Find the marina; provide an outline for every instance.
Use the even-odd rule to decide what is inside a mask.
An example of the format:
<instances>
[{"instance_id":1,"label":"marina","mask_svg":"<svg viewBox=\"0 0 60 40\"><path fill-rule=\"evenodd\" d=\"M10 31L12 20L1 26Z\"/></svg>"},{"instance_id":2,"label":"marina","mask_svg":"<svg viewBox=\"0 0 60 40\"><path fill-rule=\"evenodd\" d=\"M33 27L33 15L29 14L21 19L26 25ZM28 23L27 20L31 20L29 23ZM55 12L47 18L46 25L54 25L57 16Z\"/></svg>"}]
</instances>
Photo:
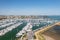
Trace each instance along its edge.
<instances>
[{"instance_id":1,"label":"marina","mask_svg":"<svg viewBox=\"0 0 60 40\"><path fill-rule=\"evenodd\" d=\"M60 40L60 0L0 0L0 40Z\"/></svg>"},{"instance_id":2,"label":"marina","mask_svg":"<svg viewBox=\"0 0 60 40\"><path fill-rule=\"evenodd\" d=\"M21 37L25 34L26 34L28 38L27 39L31 40L35 39L33 37L36 31L37 32L39 30L41 30L45 28L45 27L49 25L53 25L55 23L60 22L57 20L51 20L48 18L44 18L46 19L40 18L42 19L4 19L7 21L1 21L0 24L0 39L5 40L19 40L17 39L22 40L22 38ZM19 39L20 37L21 39ZM29 36L29 34L30 34L30 35Z\"/></svg>"},{"instance_id":3,"label":"marina","mask_svg":"<svg viewBox=\"0 0 60 40\"><path fill-rule=\"evenodd\" d=\"M32 26L32 24L31 23L27 23L27 25L20 31L16 34L16 37L20 37L21 36L25 33L31 30Z\"/></svg>"},{"instance_id":4,"label":"marina","mask_svg":"<svg viewBox=\"0 0 60 40\"><path fill-rule=\"evenodd\" d=\"M0 39L5 40L15 40L16 39L16 35L21 29L22 31L22 28L27 24L20 24L22 25L18 24L20 25L15 27L17 28L12 27L14 28L13 31L11 27L10 26L11 30L9 28L9 33L8 31L5 35L1 36L0 35ZM21 26L22 26L22 27L21 28ZM5 29L5 31L6 31L6 30Z\"/></svg>"}]
</instances>

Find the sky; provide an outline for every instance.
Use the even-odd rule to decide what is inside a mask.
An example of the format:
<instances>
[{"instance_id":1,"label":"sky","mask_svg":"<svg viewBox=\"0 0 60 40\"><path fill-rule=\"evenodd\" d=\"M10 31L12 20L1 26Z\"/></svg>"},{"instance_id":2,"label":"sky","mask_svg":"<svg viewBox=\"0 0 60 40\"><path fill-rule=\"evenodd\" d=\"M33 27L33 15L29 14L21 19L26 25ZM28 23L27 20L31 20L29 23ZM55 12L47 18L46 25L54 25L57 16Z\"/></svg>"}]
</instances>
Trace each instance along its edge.
<instances>
[{"instance_id":1,"label":"sky","mask_svg":"<svg viewBox=\"0 0 60 40\"><path fill-rule=\"evenodd\" d=\"M0 0L0 15L60 15L60 0Z\"/></svg>"}]
</instances>

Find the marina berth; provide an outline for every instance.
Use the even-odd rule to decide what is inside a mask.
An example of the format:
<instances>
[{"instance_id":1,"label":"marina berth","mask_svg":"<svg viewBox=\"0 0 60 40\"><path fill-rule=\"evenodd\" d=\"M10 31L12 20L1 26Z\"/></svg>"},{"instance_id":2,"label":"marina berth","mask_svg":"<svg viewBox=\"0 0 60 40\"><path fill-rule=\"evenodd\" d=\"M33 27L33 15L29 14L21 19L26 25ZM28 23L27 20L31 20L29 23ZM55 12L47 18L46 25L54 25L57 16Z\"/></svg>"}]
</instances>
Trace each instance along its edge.
<instances>
[{"instance_id":1,"label":"marina berth","mask_svg":"<svg viewBox=\"0 0 60 40\"><path fill-rule=\"evenodd\" d=\"M16 37L19 37L28 31L30 31L32 27L31 23L27 23L27 25L20 31L16 34Z\"/></svg>"},{"instance_id":2,"label":"marina berth","mask_svg":"<svg viewBox=\"0 0 60 40\"><path fill-rule=\"evenodd\" d=\"M18 20L8 19L3 20L5 21L0 21L0 25L6 24L12 22L16 22Z\"/></svg>"},{"instance_id":3,"label":"marina berth","mask_svg":"<svg viewBox=\"0 0 60 40\"><path fill-rule=\"evenodd\" d=\"M20 37L23 33L23 31L19 31L16 35L16 37Z\"/></svg>"},{"instance_id":4,"label":"marina berth","mask_svg":"<svg viewBox=\"0 0 60 40\"><path fill-rule=\"evenodd\" d=\"M12 30L22 24L23 23L17 23L11 26L6 28L7 29L0 30L0 36L2 36L6 34L8 32Z\"/></svg>"},{"instance_id":5,"label":"marina berth","mask_svg":"<svg viewBox=\"0 0 60 40\"><path fill-rule=\"evenodd\" d=\"M9 23L13 21L7 20L3 20L5 21L1 21L0 24L0 25L4 25Z\"/></svg>"},{"instance_id":6,"label":"marina berth","mask_svg":"<svg viewBox=\"0 0 60 40\"><path fill-rule=\"evenodd\" d=\"M2 28L8 26L15 23L12 22L4 25L1 25L0 28Z\"/></svg>"},{"instance_id":7,"label":"marina berth","mask_svg":"<svg viewBox=\"0 0 60 40\"><path fill-rule=\"evenodd\" d=\"M20 19L16 18L18 19L14 18L16 19L8 19L1 21L0 22L0 29L1 27L0 34L0 40L2 39L3 40L14 40L19 39L20 40L20 38L26 34L28 40L33 40L34 34L36 31L41 30L44 28L46 28L46 26L51 25L52 25L56 22L58 21L56 20L57 21L53 20L50 20L46 18L47 19L42 18L38 18L37 16L37 19L31 18L33 19L27 18L23 19L25 18Z\"/></svg>"},{"instance_id":8,"label":"marina berth","mask_svg":"<svg viewBox=\"0 0 60 40\"><path fill-rule=\"evenodd\" d=\"M17 22L13 21L15 22L11 22L0 26L0 30L1 30L14 24L19 23Z\"/></svg>"}]
</instances>

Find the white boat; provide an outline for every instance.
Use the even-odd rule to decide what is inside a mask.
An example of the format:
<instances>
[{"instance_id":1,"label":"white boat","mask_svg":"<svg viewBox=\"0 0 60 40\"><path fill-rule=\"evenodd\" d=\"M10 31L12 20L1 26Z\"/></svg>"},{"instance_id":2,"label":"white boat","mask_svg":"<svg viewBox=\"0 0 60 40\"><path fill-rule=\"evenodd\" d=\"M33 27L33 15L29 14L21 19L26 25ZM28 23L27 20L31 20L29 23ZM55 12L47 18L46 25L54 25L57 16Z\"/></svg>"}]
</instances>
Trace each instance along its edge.
<instances>
[{"instance_id":1,"label":"white boat","mask_svg":"<svg viewBox=\"0 0 60 40\"><path fill-rule=\"evenodd\" d=\"M28 23L23 29L16 34L16 37L20 37L22 34L27 32L28 30L29 32L32 27L32 24L30 23Z\"/></svg>"},{"instance_id":2,"label":"white boat","mask_svg":"<svg viewBox=\"0 0 60 40\"><path fill-rule=\"evenodd\" d=\"M7 29L0 30L0 36L2 36L6 34L8 32L12 30L22 24L23 23L17 23L11 26L6 28Z\"/></svg>"}]
</instances>

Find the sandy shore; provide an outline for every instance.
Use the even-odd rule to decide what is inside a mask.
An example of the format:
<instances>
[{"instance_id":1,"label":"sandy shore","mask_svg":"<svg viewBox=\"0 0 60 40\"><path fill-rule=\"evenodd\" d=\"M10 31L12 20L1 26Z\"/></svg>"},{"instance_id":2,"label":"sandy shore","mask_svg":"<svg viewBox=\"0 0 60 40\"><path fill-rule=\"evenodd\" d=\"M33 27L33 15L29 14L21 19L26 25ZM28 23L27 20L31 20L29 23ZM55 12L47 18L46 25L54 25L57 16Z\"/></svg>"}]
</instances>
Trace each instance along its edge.
<instances>
[{"instance_id":1,"label":"sandy shore","mask_svg":"<svg viewBox=\"0 0 60 40\"><path fill-rule=\"evenodd\" d=\"M42 35L44 36L46 40L60 40L60 34L59 34L49 31L46 32Z\"/></svg>"},{"instance_id":2,"label":"sandy shore","mask_svg":"<svg viewBox=\"0 0 60 40\"><path fill-rule=\"evenodd\" d=\"M55 39L49 36L45 35L43 35L46 40L55 40Z\"/></svg>"}]
</instances>

